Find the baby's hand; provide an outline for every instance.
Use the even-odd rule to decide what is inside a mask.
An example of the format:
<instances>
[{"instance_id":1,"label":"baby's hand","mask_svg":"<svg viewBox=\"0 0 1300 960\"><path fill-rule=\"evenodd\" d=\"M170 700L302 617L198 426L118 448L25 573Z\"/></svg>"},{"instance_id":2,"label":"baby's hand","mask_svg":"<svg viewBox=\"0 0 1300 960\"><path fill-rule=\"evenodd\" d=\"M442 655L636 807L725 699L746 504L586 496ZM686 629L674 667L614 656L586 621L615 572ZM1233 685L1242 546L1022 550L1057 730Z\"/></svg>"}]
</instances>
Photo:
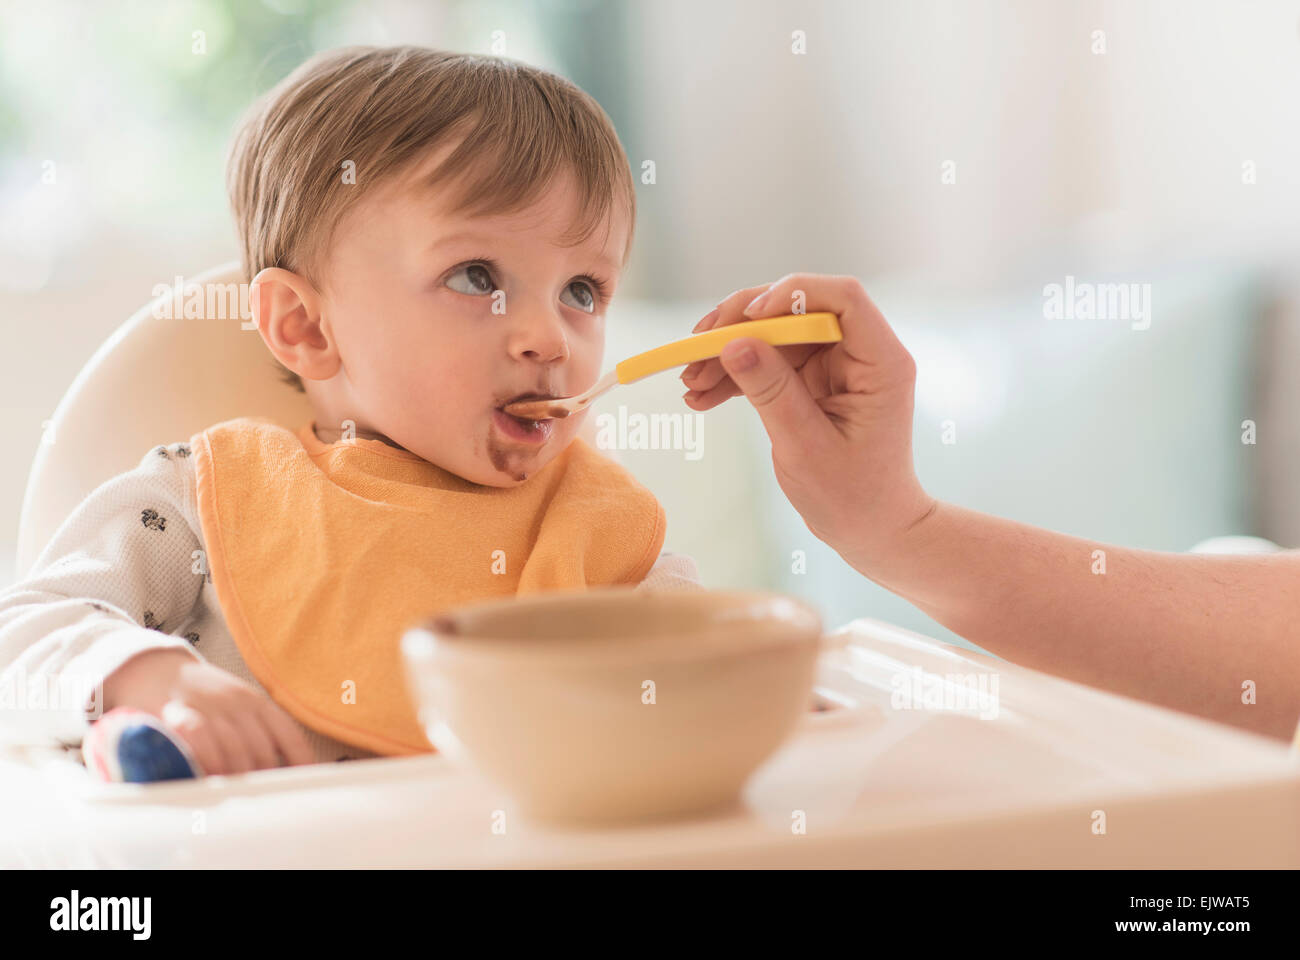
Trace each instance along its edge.
<instances>
[{"instance_id":1,"label":"baby's hand","mask_svg":"<svg viewBox=\"0 0 1300 960\"><path fill-rule=\"evenodd\" d=\"M179 650L159 649L135 655L105 678L103 690L104 711L123 706L136 707L156 716L186 742L207 774L243 773L250 770L314 762L314 754L294 722L281 708L229 673Z\"/></svg>"},{"instance_id":2,"label":"baby's hand","mask_svg":"<svg viewBox=\"0 0 1300 960\"><path fill-rule=\"evenodd\" d=\"M756 408L771 439L774 468L780 486L812 532L865 574L895 547L902 535L931 511L935 501L924 492L914 473L911 445L916 364L855 277L791 274L767 286L735 291L697 325L696 333L743 321L790 314L797 302L805 312L830 311L838 316L844 339L835 343L774 347L755 338L740 338L726 345L721 358L691 363L682 374L688 406L703 412L743 392ZM745 370L738 363L748 346L757 361Z\"/></svg>"}]
</instances>

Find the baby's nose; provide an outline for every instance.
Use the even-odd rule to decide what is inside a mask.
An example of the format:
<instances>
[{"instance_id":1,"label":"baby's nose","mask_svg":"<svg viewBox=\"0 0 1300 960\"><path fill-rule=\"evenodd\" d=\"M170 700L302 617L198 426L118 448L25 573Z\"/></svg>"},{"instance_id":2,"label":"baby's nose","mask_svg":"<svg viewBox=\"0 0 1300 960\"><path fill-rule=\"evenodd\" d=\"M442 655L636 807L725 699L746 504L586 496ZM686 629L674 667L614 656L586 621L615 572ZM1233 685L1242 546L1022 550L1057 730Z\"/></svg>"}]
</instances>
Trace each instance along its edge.
<instances>
[{"instance_id":1,"label":"baby's nose","mask_svg":"<svg viewBox=\"0 0 1300 960\"><path fill-rule=\"evenodd\" d=\"M537 363L548 364L558 363L567 359L569 352L568 344L562 324L555 318L536 318L522 325L515 335L513 349L514 354Z\"/></svg>"},{"instance_id":2,"label":"baby's nose","mask_svg":"<svg viewBox=\"0 0 1300 960\"><path fill-rule=\"evenodd\" d=\"M567 350L561 345L555 348L528 349L523 352L523 356L536 362L545 363L553 363L561 361L567 356Z\"/></svg>"}]
</instances>

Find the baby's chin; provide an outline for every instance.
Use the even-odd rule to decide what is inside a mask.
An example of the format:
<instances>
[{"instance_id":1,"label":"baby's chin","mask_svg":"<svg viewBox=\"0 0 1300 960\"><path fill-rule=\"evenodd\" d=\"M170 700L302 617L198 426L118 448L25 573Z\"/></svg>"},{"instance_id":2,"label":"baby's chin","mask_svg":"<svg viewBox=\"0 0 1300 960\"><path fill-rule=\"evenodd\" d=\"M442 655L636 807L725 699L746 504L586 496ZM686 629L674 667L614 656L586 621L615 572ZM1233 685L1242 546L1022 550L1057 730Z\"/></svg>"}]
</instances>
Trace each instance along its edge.
<instances>
[{"instance_id":1,"label":"baby's chin","mask_svg":"<svg viewBox=\"0 0 1300 960\"><path fill-rule=\"evenodd\" d=\"M519 431L503 431L492 418L485 422L476 418L476 422L464 432L453 430L431 431L419 441L413 441L406 449L428 462L468 482L483 486L507 488L521 485L547 466L577 435L580 424L572 421L556 420L535 431L525 431L522 440Z\"/></svg>"},{"instance_id":2,"label":"baby's chin","mask_svg":"<svg viewBox=\"0 0 1300 960\"><path fill-rule=\"evenodd\" d=\"M547 465L563 447L562 443L557 445L550 444L542 451L493 451L490 445L486 454L481 447L472 454L460 457L441 457L421 455L423 459L468 482L482 486L502 488L516 487L526 482Z\"/></svg>"},{"instance_id":3,"label":"baby's chin","mask_svg":"<svg viewBox=\"0 0 1300 960\"><path fill-rule=\"evenodd\" d=\"M495 409L490 418L480 460L485 462L484 478L474 481L487 485L505 487L515 486L524 482L544 467L566 444L573 434L572 425L560 420L529 421L513 417Z\"/></svg>"},{"instance_id":4,"label":"baby's chin","mask_svg":"<svg viewBox=\"0 0 1300 960\"><path fill-rule=\"evenodd\" d=\"M487 435L482 463L484 467L484 479L475 481L489 485L504 487L516 486L524 482L546 466L567 443L570 431L550 428L536 440L520 440L503 435L494 429Z\"/></svg>"}]
</instances>

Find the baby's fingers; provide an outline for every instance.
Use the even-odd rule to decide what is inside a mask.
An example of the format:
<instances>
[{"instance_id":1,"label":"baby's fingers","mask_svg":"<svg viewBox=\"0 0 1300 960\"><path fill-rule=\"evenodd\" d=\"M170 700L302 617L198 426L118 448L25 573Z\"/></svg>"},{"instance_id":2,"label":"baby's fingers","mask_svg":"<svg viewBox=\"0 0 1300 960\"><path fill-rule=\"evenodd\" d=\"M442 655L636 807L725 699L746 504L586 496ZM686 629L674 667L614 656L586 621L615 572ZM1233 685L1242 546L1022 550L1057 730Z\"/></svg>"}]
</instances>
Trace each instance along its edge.
<instances>
[{"instance_id":1,"label":"baby's fingers","mask_svg":"<svg viewBox=\"0 0 1300 960\"><path fill-rule=\"evenodd\" d=\"M241 711L233 715L232 720L239 730L245 745L253 760L253 769L266 769L280 766L273 739L263 725L258 713Z\"/></svg>"},{"instance_id":2,"label":"baby's fingers","mask_svg":"<svg viewBox=\"0 0 1300 960\"><path fill-rule=\"evenodd\" d=\"M206 723L206 718L195 709L180 701L174 700L165 704L159 712L160 719L186 744L206 775L225 773L225 764L222 749Z\"/></svg>"},{"instance_id":3,"label":"baby's fingers","mask_svg":"<svg viewBox=\"0 0 1300 960\"><path fill-rule=\"evenodd\" d=\"M239 729L233 721L218 715L213 715L208 718L209 725L214 735L221 745L223 755L226 759L225 772L233 774L247 772L252 769L252 761L248 747Z\"/></svg>"},{"instance_id":4,"label":"baby's fingers","mask_svg":"<svg viewBox=\"0 0 1300 960\"><path fill-rule=\"evenodd\" d=\"M274 703L264 701L259 714L266 728L270 733L279 752L288 765L310 764L315 762L315 755L302 733L293 720Z\"/></svg>"}]
</instances>

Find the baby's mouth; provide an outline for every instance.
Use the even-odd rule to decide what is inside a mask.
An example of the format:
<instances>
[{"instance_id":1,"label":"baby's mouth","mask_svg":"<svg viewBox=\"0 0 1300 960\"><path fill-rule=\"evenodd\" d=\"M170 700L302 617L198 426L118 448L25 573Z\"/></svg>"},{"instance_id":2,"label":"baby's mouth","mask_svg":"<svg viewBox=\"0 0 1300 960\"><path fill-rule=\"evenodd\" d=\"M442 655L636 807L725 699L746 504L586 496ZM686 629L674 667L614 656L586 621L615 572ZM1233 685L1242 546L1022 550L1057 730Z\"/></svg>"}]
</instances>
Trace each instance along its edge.
<instances>
[{"instance_id":1,"label":"baby's mouth","mask_svg":"<svg viewBox=\"0 0 1300 960\"><path fill-rule=\"evenodd\" d=\"M537 392L526 392L505 400L496 407L493 414L493 421L501 433L510 439L526 443L541 444L551 437L555 419L531 420L517 417L505 412L502 408L514 403L532 400L543 400L558 399L557 395Z\"/></svg>"}]
</instances>

